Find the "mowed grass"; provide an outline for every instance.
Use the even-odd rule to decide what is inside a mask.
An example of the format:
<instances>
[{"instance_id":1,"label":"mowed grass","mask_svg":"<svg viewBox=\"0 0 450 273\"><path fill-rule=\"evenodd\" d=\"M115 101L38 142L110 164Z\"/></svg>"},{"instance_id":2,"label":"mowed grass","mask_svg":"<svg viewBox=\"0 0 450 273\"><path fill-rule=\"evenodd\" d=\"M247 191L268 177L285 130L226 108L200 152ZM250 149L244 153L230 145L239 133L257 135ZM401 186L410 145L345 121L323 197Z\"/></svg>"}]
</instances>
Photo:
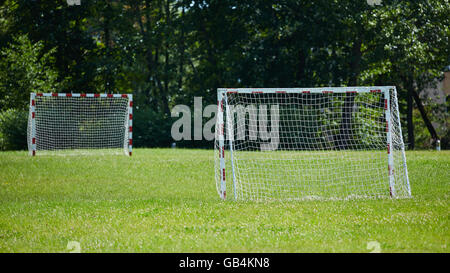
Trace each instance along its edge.
<instances>
[{"instance_id":1,"label":"mowed grass","mask_svg":"<svg viewBox=\"0 0 450 273\"><path fill-rule=\"evenodd\" d=\"M352 151L348 150L334 151L327 150L317 151L234 151L233 155L236 176L236 194L240 200L278 200L333 199L379 198L389 198L389 180L387 164L388 158L385 148L384 150L360 151ZM395 183L394 187L396 196L400 198L409 197L406 177L401 154L399 151L396 156L395 175ZM232 182L232 172L227 179ZM227 162L231 161L228 154ZM231 163L227 168L231 170Z\"/></svg>"},{"instance_id":2,"label":"mowed grass","mask_svg":"<svg viewBox=\"0 0 450 273\"><path fill-rule=\"evenodd\" d=\"M449 235L450 151L431 151L407 152L407 160L413 198L397 200L386 199L372 200L271 202L248 202L220 201L215 188L213 150L163 149L135 149L132 157L118 156L46 156L30 157L24 152L0 152L0 252L68 252L67 245L69 241L79 241L82 252L369 252L368 243L374 241L379 243L382 252L449 252Z\"/></svg>"}]
</instances>

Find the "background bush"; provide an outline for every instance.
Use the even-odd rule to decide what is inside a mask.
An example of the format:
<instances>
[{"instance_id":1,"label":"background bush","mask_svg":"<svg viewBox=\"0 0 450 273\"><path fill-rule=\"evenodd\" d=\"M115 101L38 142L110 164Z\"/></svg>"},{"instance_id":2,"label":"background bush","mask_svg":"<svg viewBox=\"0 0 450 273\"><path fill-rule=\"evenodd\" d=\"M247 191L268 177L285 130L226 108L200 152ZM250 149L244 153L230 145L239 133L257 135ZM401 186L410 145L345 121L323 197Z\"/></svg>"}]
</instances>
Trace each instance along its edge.
<instances>
[{"instance_id":1,"label":"background bush","mask_svg":"<svg viewBox=\"0 0 450 273\"><path fill-rule=\"evenodd\" d=\"M24 110L13 109L9 109L0 113L0 150L22 150L27 149L27 126L28 112Z\"/></svg>"},{"instance_id":2,"label":"background bush","mask_svg":"<svg viewBox=\"0 0 450 273\"><path fill-rule=\"evenodd\" d=\"M169 147L173 141L170 132L172 123L170 117L163 113L157 112L149 108L138 107L134 109L133 122L133 147Z\"/></svg>"}]
</instances>

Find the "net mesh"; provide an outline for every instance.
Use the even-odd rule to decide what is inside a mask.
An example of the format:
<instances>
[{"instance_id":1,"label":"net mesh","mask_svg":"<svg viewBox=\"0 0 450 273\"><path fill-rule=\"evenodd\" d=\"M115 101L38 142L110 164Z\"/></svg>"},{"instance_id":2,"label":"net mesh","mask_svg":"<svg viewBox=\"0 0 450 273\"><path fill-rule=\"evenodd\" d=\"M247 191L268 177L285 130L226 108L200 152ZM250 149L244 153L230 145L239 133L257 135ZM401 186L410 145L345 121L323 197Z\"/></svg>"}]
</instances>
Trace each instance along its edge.
<instances>
[{"instance_id":1,"label":"net mesh","mask_svg":"<svg viewBox=\"0 0 450 273\"><path fill-rule=\"evenodd\" d=\"M128 111L129 99L126 97L71 97L49 96L35 96L35 124L36 154L57 154L61 155L84 154L128 154ZM30 108L30 113L28 127L28 146L31 153L32 139L31 133L32 127L32 112Z\"/></svg>"},{"instance_id":2,"label":"net mesh","mask_svg":"<svg viewBox=\"0 0 450 273\"><path fill-rule=\"evenodd\" d=\"M259 92L249 93L236 91L227 93L223 100L225 104L223 118L226 139L222 144L226 152L224 159L227 173L226 180L228 186L233 184L236 199L251 200L284 199L328 199L373 198L390 196L390 183L394 183L395 197L409 196L409 190L406 169L406 162L398 112L397 99L393 89L390 97L393 164L393 180L389 179L387 144L387 126L385 104L385 94L381 92L350 93L325 91L320 93L294 92ZM220 167L221 153L219 137L216 129L215 154L216 184L219 194L222 171ZM222 126L216 123L216 128Z\"/></svg>"}]
</instances>

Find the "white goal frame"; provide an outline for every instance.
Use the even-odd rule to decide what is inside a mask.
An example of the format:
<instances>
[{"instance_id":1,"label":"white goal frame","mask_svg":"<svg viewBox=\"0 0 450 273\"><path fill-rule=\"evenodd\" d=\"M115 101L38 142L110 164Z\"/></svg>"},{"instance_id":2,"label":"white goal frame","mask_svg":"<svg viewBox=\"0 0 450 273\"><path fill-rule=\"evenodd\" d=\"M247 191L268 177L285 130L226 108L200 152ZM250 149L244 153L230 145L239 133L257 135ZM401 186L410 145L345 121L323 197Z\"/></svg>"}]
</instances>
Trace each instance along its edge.
<instances>
[{"instance_id":1,"label":"white goal frame","mask_svg":"<svg viewBox=\"0 0 450 273\"><path fill-rule=\"evenodd\" d=\"M344 95L350 93L358 94L369 93L380 93L384 98L384 114L386 122L385 145L387 153L386 156L386 190L391 198L410 197L411 192L407 169L404 143L401 129L396 88L395 86L372 86L370 87L332 87L310 88L218 88L217 93L218 98L217 100L218 106L216 123L215 144L215 169L216 187L219 195L224 201L227 196L227 181L231 181L233 191L234 199L249 199L247 198L238 197L237 189L238 177L234 160L233 151L234 148L233 137L228 137L226 131L233 132L235 126L228 122L230 109L228 104L229 96L236 94L249 94L257 96L260 94L296 94L300 95L315 94L326 94L339 93ZM394 173L394 166L401 166L402 177L404 181L403 194L397 194L396 189L396 183ZM393 138L392 134L393 126L393 119L396 123L396 134L399 139L400 144L396 144L396 163L394 164ZM230 175L226 176L227 166L231 168ZM264 200L273 198L260 198ZM225 155L228 150L229 155ZM353 199L351 197L343 199ZM229 149L226 151L226 145ZM260 199L258 198L249 198L252 199Z\"/></svg>"},{"instance_id":2,"label":"white goal frame","mask_svg":"<svg viewBox=\"0 0 450 273\"><path fill-rule=\"evenodd\" d=\"M37 148L39 139L37 139L36 134L36 117L37 113L36 108L36 97L49 97L72 98L106 99L120 98L124 98L128 99L127 108L124 127L125 125L124 148L124 154L128 156L132 156L133 140L133 94L105 94L83 93L30 93L29 115L28 128L28 134L27 139L29 154L31 156L35 156L40 151Z\"/></svg>"}]
</instances>

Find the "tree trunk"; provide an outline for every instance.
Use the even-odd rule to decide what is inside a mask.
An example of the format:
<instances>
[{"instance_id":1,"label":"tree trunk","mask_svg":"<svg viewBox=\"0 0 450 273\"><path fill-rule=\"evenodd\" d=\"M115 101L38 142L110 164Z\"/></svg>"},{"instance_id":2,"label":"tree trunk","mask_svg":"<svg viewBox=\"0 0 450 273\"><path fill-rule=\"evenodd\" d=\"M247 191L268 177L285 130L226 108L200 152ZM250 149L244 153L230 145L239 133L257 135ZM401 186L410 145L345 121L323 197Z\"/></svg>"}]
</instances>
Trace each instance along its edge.
<instances>
[{"instance_id":1,"label":"tree trunk","mask_svg":"<svg viewBox=\"0 0 450 273\"><path fill-rule=\"evenodd\" d=\"M362 54L361 49L362 43L362 39L357 39L353 42L352 51L352 56L350 64L350 74L349 85L352 86L357 86L358 84L358 78L360 73L360 69Z\"/></svg>"},{"instance_id":2,"label":"tree trunk","mask_svg":"<svg viewBox=\"0 0 450 273\"><path fill-rule=\"evenodd\" d=\"M111 38L110 27L111 11L111 7L109 1L107 1L106 4L106 8L104 14L104 26L103 24L104 32L104 41L106 49L106 56L104 56L108 59L105 61L106 68L105 69L105 74L104 78L105 82L105 92L108 93L112 93L114 88L114 82L113 84L114 78L112 74L111 76L111 64L109 63L112 58L111 57Z\"/></svg>"},{"instance_id":3,"label":"tree trunk","mask_svg":"<svg viewBox=\"0 0 450 273\"><path fill-rule=\"evenodd\" d=\"M305 73L306 59L306 55L303 48L300 48L298 52L298 63L297 78L297 82L299 86L303 86L302 85L301 83L305 81Z\"/></svg>"},{"instance_id":4,"label":"tree trunk","mask_svg":"<svg viewBox=\"0 0 450 273\"><path fill-rule=\"evenodd\" d=\"M434 127L428 117L425 109L419 96L414 87L414 82L412 74L411 76L406 76L402 78L404 85L407 90L408 94L407 103L408 101L408 113L407 117L408 121L408 140L410 149L414 149L414 131L413 133L414 128L412 120L413 100L415 101L420 113L423 120L433 140L433 146L439 138Z\"/></svg>"},{"instance_id":5,"label":"tree trunk","mask_svg":"<svg viewBox=\"0 0 450 273\"><path fill-rule=\"evenodd\" d=\"M161 97L161 101L163 110L166 114L170 116L170 112L168 100L169 92L169 80L170 82L169 75L170 60L169 57L169 44L170 40L169 37L165 37L164 50L165 50L164 57L165 62L164 67L164 92ZM169 0L166 0L165 7L166 23L170 28L172 23L171 24L170 4Z\"/></svg>"},{"instance_id":6,"label":"tree trunk","mask_svg":"<svg viewBox=\"0 0 450 273\"><path fill-rule=\"evenodd\" d=\"M335 146L337 146L337 149L349 149L349 142L351 142L351 136L353 135L352 124L352 118L353 106L355 98L355 94L351 93L347 93L344 100L344 105L342 111L341 123L339 133L335 142ZM350 71L349 86L358 86L358 79L360 71L360 66L362 54L361 50L362 40L360 39L356 39L353 44L352 49L352 58L350 62Z\"/></svg>"},{"instance_id":7,"label":"tree trunk","mask_svg":"<svg viewBox=\"0 0 450 273\"><path fill-rule=\"evenodd\" d=\"M182 10L182 16L181 14L182 19L181 26L180 24L181 31L179 43L180 53L179 59L178 78L178 91L179 93L181 89L182 91L183 83L183 74L185 51L185 28L184 24L185 16L185 7L183 3Z\"/></svg>"},{"instance_id":8,"label":"tree trunk","mask_svg":"<svg viewBox=\"0 0 450 273\"><path fill-rule=\"evenodd\" d=\"M412 95L410 90L408 90L407 93L407 121L408 141L408 147L410 150L414 150L415 142L414 132L413 115L413 100Z\"/></svg>"},{"instance_id":9,"label":"tree trunk","mask_svg":"<svg viewBox=\"0 0 450 273\"><path fill-rule=\"evenodd\" d=\"M433 141L433 146L439 138L431 122L428 118L427 114L420 98L418 94L418 93L413 90L411 90L412 92L411 94L414 99L418 108L422 118L425 123Z\"/></svg>"}]
</instances>

